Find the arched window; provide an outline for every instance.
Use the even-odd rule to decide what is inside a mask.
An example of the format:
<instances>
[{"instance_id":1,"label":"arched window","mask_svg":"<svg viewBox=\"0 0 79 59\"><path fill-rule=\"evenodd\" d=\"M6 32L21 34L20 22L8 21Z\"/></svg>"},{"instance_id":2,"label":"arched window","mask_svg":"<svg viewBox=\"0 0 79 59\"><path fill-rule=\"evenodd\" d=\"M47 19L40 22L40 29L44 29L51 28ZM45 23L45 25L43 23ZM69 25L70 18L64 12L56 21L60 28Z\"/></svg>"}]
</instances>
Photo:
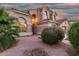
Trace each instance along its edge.
<instances>
[{"instance_id":1,"label":"arched window","mask_svg":"<svg viewBox=\"0 0 79 59\"><path fill-rule=\"evenodd\" d=\"M27 20L23 17L19 17L19 21L26 24L27 26Z\"/></svg>"},{"instance_id":2,"label":"arched window","mask_svg":"<svg viewBox=\"0 0 79 59\"><path fill-rule=\"evenodd\" d=\"M42 16L43 20L46 19L48 20L49 18L49 14L47 10L43 10L42 12Z\"/></svg>"}]
</instances>

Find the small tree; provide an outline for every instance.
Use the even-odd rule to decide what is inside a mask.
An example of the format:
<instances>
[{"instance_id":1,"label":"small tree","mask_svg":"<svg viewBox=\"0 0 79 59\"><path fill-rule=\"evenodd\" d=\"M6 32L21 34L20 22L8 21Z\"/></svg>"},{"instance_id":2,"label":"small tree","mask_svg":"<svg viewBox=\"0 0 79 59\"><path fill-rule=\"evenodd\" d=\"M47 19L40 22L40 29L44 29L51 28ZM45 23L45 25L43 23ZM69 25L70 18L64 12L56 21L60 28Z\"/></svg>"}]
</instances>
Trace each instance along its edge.
<instances>
[{"instance_id":1,"label":"small tree","mask_svg":"<svg viewBox=\"0 0 79 59\"><path fill-rule=\"evenodd\" d=\"M16 25L16 18L15 18L11 16L9 16L9 14L4 10L6 9L0 9L0 49L3 50L9 47L15 42L16 42L16 41L14 37L14 36L18 36L18 31Z\"/></svg>"}]
</instances>

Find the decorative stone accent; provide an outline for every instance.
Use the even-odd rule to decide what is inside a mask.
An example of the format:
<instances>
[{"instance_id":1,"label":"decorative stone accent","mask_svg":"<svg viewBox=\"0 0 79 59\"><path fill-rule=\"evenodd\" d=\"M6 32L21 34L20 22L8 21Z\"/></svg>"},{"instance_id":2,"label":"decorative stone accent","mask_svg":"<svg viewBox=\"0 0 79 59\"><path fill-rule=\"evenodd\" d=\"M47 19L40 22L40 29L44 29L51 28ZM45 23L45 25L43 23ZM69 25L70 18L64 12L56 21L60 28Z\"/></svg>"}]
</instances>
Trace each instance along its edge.
<instances>
[{"instance_id":1,"label":"decorative stone accent","mask_svg":"<svg viewBox=\"0 0 79 59\"><path fill-rule=\"evenodd\" d=\"M31 50L26 51L28 50L26 50L24 53L24 55L27 56L48 56L48 53L44 50L41 48L35 48Z\"/></svg>"}]
</instances>

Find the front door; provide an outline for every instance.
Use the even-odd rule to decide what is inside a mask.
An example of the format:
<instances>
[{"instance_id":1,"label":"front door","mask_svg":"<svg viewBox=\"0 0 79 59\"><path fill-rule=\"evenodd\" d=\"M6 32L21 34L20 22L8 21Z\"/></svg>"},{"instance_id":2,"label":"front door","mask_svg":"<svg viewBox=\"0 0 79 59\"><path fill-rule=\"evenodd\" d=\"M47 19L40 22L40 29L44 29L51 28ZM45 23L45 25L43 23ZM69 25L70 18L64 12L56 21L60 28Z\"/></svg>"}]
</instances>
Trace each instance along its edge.
<instances>
[{"instance_id":1,"label":"front door","mask_svg":"<svg viewBox=\"0 0 79 59\"><path fill-rule=\"evenodd\" d=\"M38 20L35 14L32 14L32 34L35 35L37 31L37 28Z\"/></svg>"}]
</instances>

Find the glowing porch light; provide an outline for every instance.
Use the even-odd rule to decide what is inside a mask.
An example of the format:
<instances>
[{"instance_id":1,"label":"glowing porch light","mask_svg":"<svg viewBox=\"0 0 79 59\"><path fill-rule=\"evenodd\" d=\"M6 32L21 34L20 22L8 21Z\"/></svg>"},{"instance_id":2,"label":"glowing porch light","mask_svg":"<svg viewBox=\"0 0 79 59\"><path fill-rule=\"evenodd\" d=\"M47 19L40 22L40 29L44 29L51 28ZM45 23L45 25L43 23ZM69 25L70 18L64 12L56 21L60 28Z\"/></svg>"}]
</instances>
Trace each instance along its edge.
<instances>
[{"instance_id":1,"label":"glowing porch light","mask_svg":"<svg viewBox=\"0 0 79 59\"><path fill-rule=\"evenodd\" d=\"M38 18L32 18L32 24L36 25L39 21L38 22Z\"/></svg>"}]
</instances>

